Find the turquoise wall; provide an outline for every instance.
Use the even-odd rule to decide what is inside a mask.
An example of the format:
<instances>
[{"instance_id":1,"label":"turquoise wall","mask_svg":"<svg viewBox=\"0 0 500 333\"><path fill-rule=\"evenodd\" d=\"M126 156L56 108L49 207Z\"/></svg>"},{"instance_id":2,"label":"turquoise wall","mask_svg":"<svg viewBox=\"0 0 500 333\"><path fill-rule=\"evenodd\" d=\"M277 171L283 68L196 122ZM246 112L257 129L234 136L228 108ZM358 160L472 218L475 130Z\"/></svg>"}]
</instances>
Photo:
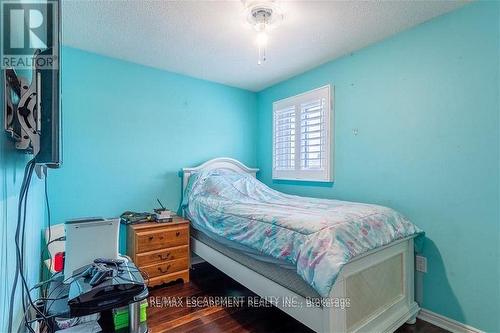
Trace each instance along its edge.
<instances>
[{"instance_id":1,"label":"turquoise wall","mask_svg":"<svg viewBox=\"0 0 500 333\"><path fill-rule=\"evenodd\" d=\"M17 221L17 213L18 199L25 166L31 157L14 149L14 145L3 132L3 115L0 120L0 332L7 332L10 295L13 280L16 261L14 238ZM45 225L44 212L43 181L38 180L35 175L29 190L26 225L25 272L28 285L33 285L39 281L41 237L41 231ZM22 317L21 294L19 285L14 308L14 327L17 329ZM0 87L4 87L3 76L3 71L1 71ZM3 108L3 89L0 98L0 104Z\"/></svg>"},{"instance_id":2,"label":"turquoise wall","mask_svg":"<svg viewBox=\"0 0 500 333\"><path fill-rule=\"evenodd\" d=\"M428 273L419 277L424 288L417 291L422 307L487 331L500 331L499 216L499 2L479 2L438 18L345 57L328 63L263 91L258 94L258 128L257 161L261 171L260 180L278 190L299 195L376 203L392 207L402 212L427 232L423 253L428 259ZM272 181L272 102L330 83L335 86L335 184L324 184ZM353 135L353 129L358 129L358 136Z\"/></svg>"},{"instance_id":3,"label":"turquoise wall","mask_svg":"<svg viewBox=\"0 0 500 333\"><path fill-rule=\"evenodd\" d=\"M156 206L157 197L168 207L176 210L180 204L181 188L180 170L218 156L230 156L250 165L256 165L256 94L247 91L209 82L65 47L63 51L63 138L64 142L63 167L48 180L52 189L51 198L54 208L54 223L60 223L70 218L89 216L116 217L126 210L149 211Z\"/></svg>"}]
</instances>

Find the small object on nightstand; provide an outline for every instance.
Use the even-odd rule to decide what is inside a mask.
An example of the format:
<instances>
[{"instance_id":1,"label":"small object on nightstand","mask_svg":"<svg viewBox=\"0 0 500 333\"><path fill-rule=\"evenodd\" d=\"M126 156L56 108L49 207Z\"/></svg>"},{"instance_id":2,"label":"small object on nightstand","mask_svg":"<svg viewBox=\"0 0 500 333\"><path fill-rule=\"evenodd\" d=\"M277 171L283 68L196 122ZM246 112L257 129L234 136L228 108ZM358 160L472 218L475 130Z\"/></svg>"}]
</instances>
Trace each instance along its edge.
<instances>
[{"instance_id":1,"label":"small object on nightstand","mask_svg":"<svg viewBox=\"0 0 500 333\"><path fill-rule=\"evenodd\" d=\"M128 225L127 253L132 259L136 266L149 275L149 286L154 286L181 279L185 282L189 282L189 268L190 264L189 239L189 221L180 217L175 216L171 223L154 223L156 222Z\"/></svg>"},{"instance_id":2,"label":"small object on nightstand","mask_svg":"<svg viewBox=\"0 0 500 333\"><path fill-rule=\"evenodd\" d=\"M156 216L156 222L162 223L163 222L172 222L173 220L173 215L174 215L171 211L162 209L154 209Z\"/></svg>"},{"instance_id":3,"label":"small object on nightstand","mask_svg":"<svg viewBox=\"0 0 500 333\"><path fill-rule=\"evenodd\" d=\"M146 212L140 213L136 212L126 211L120 217L120 223L125 225L143 223L148 222L155 221L156 217L155 214L153 214Z\"/></svg>"},{"instance_id":4,"label":"small object on nightstand","mask_svg":"<svg viewBox=\"0 0 500 333\"><path fill-rule=\"evenodd\" d=\"M173 213L167 209L165 207L157 197L157 202L158 202L161 208L155 209L154 210L154 211L156 215L156 221L159 222L172 222Z\"/></svg>"}]
</instances>

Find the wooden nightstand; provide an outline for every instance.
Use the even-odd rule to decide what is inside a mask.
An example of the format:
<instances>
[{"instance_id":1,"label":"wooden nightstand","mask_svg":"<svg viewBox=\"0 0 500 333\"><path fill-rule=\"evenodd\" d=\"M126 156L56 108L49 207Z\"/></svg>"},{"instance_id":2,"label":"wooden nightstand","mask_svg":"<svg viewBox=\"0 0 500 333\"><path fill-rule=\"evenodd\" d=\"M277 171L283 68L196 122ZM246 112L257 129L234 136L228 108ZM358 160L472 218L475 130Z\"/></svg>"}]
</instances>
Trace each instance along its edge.
<instances>
[{"instance_id":1,"label":"wooden nightstand","mask_svg":"<svg viewBox=\"0 0 500 333\"><path fill-rule=\"evenodd\" d=\"M179 217L175 217L173 222L159 223L144 223L128 226L127 247L127 253L132 259L136 266L147 273L149 276L149 286L154 286L181 279L185 282L189 282L190 251L189 246L189 221Z\"/></svg>"}]
</instances>

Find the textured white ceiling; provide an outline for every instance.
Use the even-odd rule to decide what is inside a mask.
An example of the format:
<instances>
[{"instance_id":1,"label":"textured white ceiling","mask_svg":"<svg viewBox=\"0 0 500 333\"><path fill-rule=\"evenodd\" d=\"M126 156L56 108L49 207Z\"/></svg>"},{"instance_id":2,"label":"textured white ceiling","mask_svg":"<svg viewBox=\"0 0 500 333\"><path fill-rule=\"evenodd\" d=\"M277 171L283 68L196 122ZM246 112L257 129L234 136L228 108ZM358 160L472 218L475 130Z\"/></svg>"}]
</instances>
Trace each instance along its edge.
<instances>
[{"instance_id":1,"label":"textured white ceiling","mask_svg":"<svg viewBox=\"0 0 500 333\"><path fill-rule=\"evenodd\" d=\"M284 21L271 32L268 50L268 60L261 66L257 65L257 51L254 43L255 33L246 22L243 3L239 1L172 1L64 0L63 5L63 44L109 56L250 90L257 91L314 67L329 60L342 56L408 28L455 9L467 2L459 1L277 1L284 12Z\"/></svg>"}]
</instances>

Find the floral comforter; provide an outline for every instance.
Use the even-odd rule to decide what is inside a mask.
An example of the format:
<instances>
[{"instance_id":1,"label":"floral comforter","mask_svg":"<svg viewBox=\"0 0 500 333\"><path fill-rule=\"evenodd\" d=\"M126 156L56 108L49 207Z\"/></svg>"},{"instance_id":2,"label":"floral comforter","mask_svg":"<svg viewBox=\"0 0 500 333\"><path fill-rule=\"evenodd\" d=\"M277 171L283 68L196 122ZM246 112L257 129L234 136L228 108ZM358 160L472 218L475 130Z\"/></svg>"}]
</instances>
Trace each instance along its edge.
<instances>
[{"instance_id":1,"label":"floral comforter","mask_svg":"<svg viewBox=\"0 0 500 333\"><path fill-rule=\"evenodd\" d=\"M195 174L191 176L184 195L183 207L188 217L195 228L209 231L230 240L246 246L278 259L285 260L295 265L299 275L324 297L328 296L331 288L343 266L352 259L368 251L408 236L417 234L422 231L399 213L389 208L376 205L333 200L308 198L283 194L268 187L249 175L223 169L216 169Z\"/></svg>"}]
</instances>

